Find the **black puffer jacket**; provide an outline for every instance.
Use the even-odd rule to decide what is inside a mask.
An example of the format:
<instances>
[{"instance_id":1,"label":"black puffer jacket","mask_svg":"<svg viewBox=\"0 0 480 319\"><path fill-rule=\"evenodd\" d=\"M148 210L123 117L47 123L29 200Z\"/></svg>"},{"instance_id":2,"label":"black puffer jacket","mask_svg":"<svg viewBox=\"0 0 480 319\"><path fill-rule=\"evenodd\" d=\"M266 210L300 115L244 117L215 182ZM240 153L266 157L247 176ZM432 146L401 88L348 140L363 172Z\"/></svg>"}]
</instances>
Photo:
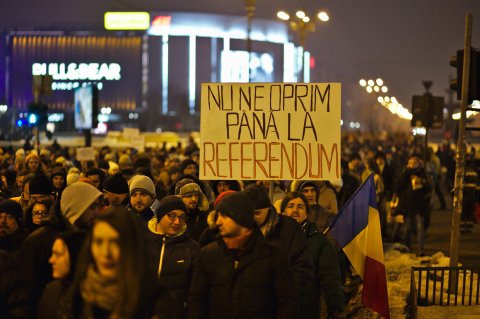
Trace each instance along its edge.
<instances>
[{"instance_id":1,"label":"black puffer jacket","mask_svg":"<svg viewBox=\"0 0 480 319\"><path fill-rule=\"evenodd\" d=\"M299 305L300 309L299 318L311 318L312 314L311 295L311 283L314 277L314 271L309 252L307 240L299 224L294 220L287 216L277 214L274 208L271 208L265 224L261 228L268 242L281 248L287 256L293 269L295 281L295 286L297 290L299 298Z\"/></svg>"},{"instance_id":2,"label":"black puffer jacket","mask_svg":"<svg viewBox=\"0 0 480 319\"><path fill-rule=\"evenodd\" d=\"M193 209L195 210L188 211L187 216L187 231L192 239L198 242L205 229L208 228L208 221L207 223L208 212L202 211L197 208Z\"/></svg>"},{"instance_id":3,"label":"black puffer jacket","mask_svg":"<svg viewBox=\"0 0 480 319\"><path fill-rule=\"evenodd\" d=\"M291 267L282 250L266 242L259 230L255 227L246 244L245 251L238 257L228 249L221 237L201 249L200 253L195 265L188 301L188 318L216 318L220 319L239 318L296 318L296 293L293 288L294 280Z\"/></svg>"},{"instance_id":4,"label":"black puffer jacket","mask_svg":"<svg viewBox=\"0 0 480 319\"><path fill-rule=\"evenodd\" d=\"M31 306L31 297L30 299L31 290L25 277L19 270L22 264L19 261L14 255L9 255L4 251L0 249L0 318L7 318L16 319L31 318L35 316Z\"/></svg>"},{"instance_id":5,"label":"black puffer jacket","mask_svg":"<svg viewBox=\"0 0 480 319\"><path fill-rule=\"evenodd\" d=\"M322 293L327 305L328 314L333 317L337 314L345 310L345 301L343 291L343 287L341 282L340 271L338 259L335 249L326 236L320 233L314 223L305 220L302 227L308 242L308 246L315 270L314 290L312 294L315 299L315 318L319 318L320 312L320 296Z\"/></svg>"},{"instance_id":6,"label":"black puffer jacket","mask_svg":"<svg viewBox=\"0 0 480 319\"><path fill-rule=\"evenodd\" d=\"M154 214L153 210L149 207L140 213L136 212L131 206L130 203L127 207L130 211L131 212L136 215L139 216L147 223L153 218L155 214Z\"/></svg>"},{"instance_id":7,"label":"black puffer jacket","mask_svg":"<svg viewBox=\"0 0 480 319\"><path fill-rule=\"evenodd\" d=\"M295 277L304 280L311 280L313 275L313 269L310 258L307 241L298 223L291 218L287 216L277 214L274 208L270 208L269 216L275 216L279 219L271 225L273 226L266 230L265 237L269 243L273 244L281 248L286 254L289 259L294 271Z\"/></svg>"},{"instance_id":8,"label":"black puffer jacket","mask_svg":"<svg viewBox=\"0 0 480 319\"><path fill-rule=\"evenodd\" d=\"M181 304L186 303L188 289L190 285L193 263L197 256L200 249L199 244L190 238L188 232L184 231L180 236L173 237L162 235L155 231L155 226L158 221L154 217L148 224L149 230L154 234L154 242L157 259L158 270L159 274L159 282L162 286L170 289Z\"/></svg>"}]
</instances>

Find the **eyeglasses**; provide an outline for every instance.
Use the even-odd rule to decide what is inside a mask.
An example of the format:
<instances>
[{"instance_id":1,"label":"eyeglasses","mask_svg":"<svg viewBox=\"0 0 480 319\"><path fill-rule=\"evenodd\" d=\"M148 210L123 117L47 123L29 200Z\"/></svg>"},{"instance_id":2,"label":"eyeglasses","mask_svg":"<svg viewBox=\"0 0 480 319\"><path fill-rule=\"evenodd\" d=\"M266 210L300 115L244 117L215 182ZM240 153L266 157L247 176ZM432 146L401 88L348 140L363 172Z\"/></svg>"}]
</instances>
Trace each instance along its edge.
<instances>
[{"instance_id":1,"label":"eyeglasses","mask_svg":"<svg viewBox=\"0 0 480 319\"><path fill-rule=\"evenodd\" d=\"M173 222L178 218L179 222L181 223L185 223L186 221L186 215L184 214L179 216L174 213L167 213L166 215L169 219L169 220Z\"/></svg>"},{"instance_id":2,"label":"eyeglasses","mask_svg":"<svg viewBox=\"0 0 480 319\"><path fill-rule=\"evenodd\" d=\"M48 211L34 211L36 212L32 212L32 216L37 217L47 217L48 215Z\"/></svg>"}]
</instances>

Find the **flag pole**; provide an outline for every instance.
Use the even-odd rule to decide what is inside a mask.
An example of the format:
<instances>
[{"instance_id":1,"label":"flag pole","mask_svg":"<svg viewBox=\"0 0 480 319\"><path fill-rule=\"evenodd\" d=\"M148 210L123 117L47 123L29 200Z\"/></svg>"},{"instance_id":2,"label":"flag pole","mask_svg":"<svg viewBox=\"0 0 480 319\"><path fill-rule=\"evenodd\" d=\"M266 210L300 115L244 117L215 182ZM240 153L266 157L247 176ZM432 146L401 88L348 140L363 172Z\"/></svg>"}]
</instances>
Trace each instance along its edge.
<instances>
[{"instance_id":1,"label":"flag pole","mask_svg":"<svg viewBox=\"0 0 480 319\"><path fill-rule=\"evenodd\" d=\"M334 225L343 211L343 208L349 205L351 201L355 198L356 194L363 188L367 181L371 178L373 178L374 172L372 171L365 181L359 186L353 194L347 201L343 206L338 214L336 214L330 225L328 225L326 229L322 232L325 236Z\"/></svg>"}]
</instances>

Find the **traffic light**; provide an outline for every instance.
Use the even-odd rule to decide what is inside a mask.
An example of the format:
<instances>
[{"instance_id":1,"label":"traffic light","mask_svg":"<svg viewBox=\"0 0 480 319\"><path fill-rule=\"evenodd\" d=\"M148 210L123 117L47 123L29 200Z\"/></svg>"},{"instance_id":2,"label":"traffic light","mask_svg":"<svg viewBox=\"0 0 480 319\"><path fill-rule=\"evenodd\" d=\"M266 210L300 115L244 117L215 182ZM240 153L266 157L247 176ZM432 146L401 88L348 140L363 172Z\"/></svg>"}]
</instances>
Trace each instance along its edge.
<instances>
[{"instance_id":1,"label":"traffic light","mask_svg":"<svg viewBox=\"0 0 480 319\"><path fill-rule=\"evenodd\" d=\"M17 118L16 125L19 127L28 127L29 125L27 119L23 118L19 118L18 120Z\"/></svg>"},{"instance_id":2,"label":"traffic light","mask_svg":"<svg viewBox=\"0 0 480 319\"><path fill-rule=\"evenodd\" d=\"M32 103L28 105L27 121L26 125L33 127L42 127L47 123L48 119L48 107L46 104L40 103Z\"/></svg>"},{"instance_id":3,"label":"traffic light","mask_svg":"<svg viewBox=\"0 0 480 319\"><path fill-rule=\"evenodd\" d=\"M471 48L470 63L469 80L468 101L467 99L469 105L475 100L480 100L480 90L479 86L480 74L480 50L476 48ZM459 50L456 55L452 56L450 60L450 65L456 68L457 72L457 78L450 81L450 89L457 91L457 99L461 100L463 68L464 50Z\"/></svg>"},{"instance_id":4,"label":"traffic light","mask_svg":"<svg viewBox=\"0 0 480 319\"><path fill-rule=\"evenodd\" d=\"M412 119L411 123L412 127L443 128L443 120L444 98L434 96L429 93L425 94L420 96L413 96L412 103Z\"/></svg>"}]
</instances>

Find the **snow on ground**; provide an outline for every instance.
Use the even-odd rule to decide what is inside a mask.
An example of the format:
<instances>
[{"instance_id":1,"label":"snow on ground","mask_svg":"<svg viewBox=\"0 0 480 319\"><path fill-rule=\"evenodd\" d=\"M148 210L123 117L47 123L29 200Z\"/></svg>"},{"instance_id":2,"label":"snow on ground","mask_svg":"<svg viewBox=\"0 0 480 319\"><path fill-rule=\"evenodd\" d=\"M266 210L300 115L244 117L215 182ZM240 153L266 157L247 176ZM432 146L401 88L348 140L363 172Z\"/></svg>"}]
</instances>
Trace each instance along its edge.
<instances>
[{"instance_id":1,"label":"snow on ground","mask_svg":"<svg viewBox=\"0 0 480 319\"><path fill-rule=\"evenodd\" d=\"M411 266L425 266L448 267L450 259L441 252L438 252L432 256L418 257L414 254L408 253L408 248L399 244L386 244L384 251L385 263L391 318L394 319L406 318L409 310L406 308L407 304L407 299L410 292L411 280ZM360 286L359 292L349 303L347 307L349 314L349 318L379 318L379 316L368 309L361 306L361 301L362 287ZM467 272L466 285L467 292L471 282L473 287L477 286L478 275L474 276L471 281L471 274ZM460 288L462 287L463 279L463 274L461 273L459 279ZM448 281L448 277L445 278L444 291L446 291ZM444 301L448 298L448 294L444 293ZM437 294L440 291L439 284L437 284ZM430 280L430 293L432 283Z\"/></svg>"}]
</instances>

